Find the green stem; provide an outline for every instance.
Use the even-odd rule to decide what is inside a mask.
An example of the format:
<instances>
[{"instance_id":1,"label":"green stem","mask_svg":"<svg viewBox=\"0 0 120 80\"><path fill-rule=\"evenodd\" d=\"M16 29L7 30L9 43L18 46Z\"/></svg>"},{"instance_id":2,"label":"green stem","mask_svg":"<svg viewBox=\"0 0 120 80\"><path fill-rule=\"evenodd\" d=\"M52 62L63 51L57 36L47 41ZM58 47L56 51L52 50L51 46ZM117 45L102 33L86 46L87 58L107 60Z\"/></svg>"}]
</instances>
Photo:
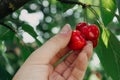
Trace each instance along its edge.
<instances>
[{"instance_id":1,"label":"green stem","mask_svg":"<svg viewBox=\"0 0 120 80\"><path fill-rule=\"evenodd\" d=\"M11 27L2 22L0 22L0 26L1 25L7 28L12 31L12 32L17 33L17 31Z\"/></svg>"},{"instance_id":2,"label":"green stem","mask_svg":"<svg viewBox=\"0 0 120 80\"><path fill-rule=\"evenodd\" d=\"M87 10L86 9L88 8L85 8L83 12L84 18L84 22L87 22Z\"/></svg>"},{"instance_id":3,"label":"green stem","mask_svg":"<svg viewBox=\"0 0 120 80\"><path fill-rule=\"evenodd\" d=\"M103 29L104 28L105 28L104 24L103 23L99 18L99 16L95 10L93 8L89 7L88 9L95 15L96 19Z\"/></svg>"},{"instance_id":4,"label":"green stem","mask_svg":"<svg viewBox=\"0 0 120 80\"><path fill-rule=\"evenodd\" d=\"M69 4L77 4L82 6L82 8L86 8L91 6L90 5L80 2L73 1L67 0L58 0L59 2Z\"/></svg>"},{"instance_id":5,"label":"green stem","mask_svg":"<svg viewBox=\"0 0 120 80\"><path fill-rule=\"evenodd\" d=\"M73 51L71 51L65 55L60 59L53 65L54 68L64 61L67 57L73 53Z\"/></svg>"}]
</instances>

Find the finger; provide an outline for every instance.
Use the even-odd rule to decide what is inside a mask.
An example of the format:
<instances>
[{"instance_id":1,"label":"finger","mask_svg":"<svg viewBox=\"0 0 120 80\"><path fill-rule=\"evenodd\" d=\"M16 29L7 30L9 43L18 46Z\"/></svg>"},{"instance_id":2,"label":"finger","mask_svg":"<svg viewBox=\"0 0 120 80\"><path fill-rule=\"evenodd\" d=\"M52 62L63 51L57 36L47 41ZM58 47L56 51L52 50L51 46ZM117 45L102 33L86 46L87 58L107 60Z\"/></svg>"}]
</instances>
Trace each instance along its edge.
<instances>
[{"instance_id":1,"label":"finger","mask_svg":"<svg viewBox=\"0 0 120 80\"><path fill-rule=\"evenodd\" d=\"M31 54L31 55L26 62L26 63L33 64L48 64L50 61L59 51L67 46L70 39L72 30L71 31L70 25L66 24L68 25L65 25L61 31L59 32L61 33L59 33L49 40L40 48L33 52L33 54Z\"/></svg>"},{"instance_id":2,"label":"finger","mask_svg":"<svg viewBox=\"0 0 120 80\"><path fill-rule=\"evenodd\" d=\"M85 71L87 66L87 62L88 62L93 52L93 46L91 42L87 42L87 44L79 54L77 59L76 60L74 64L76 65L74 65L77 69L78 67L81 71Z\"/></svg>"},{"instance_id":3,"label":"finger","mask_svg":"<svg viewBox=\"0 0 120 80\"><path fill-rule=\"evenodd\" d=\"M68 67L62 75L66 80L67 80L71 73L73 68L72 67Z\"/></svg>"},{"instance_id":4,"label":"finger","mask_svg":"<svg viewBox=\"0 0 120 80\"><path fill-rule=\"evenodd\" d=\"M93 48L92 44L93 43L89 42L87 44L80 53L74 64L74 69L73 70L70 78L75 78L81 80L82 80L85 74L88 62L88 61L90 58L92 54ZM68 80L69 80L69 79L68 78Z\"/></svg>"},{"instance_id":5,"label":"finger","mask_svg":"<svg viewBox=\"0 0 120 80\"><path fill-rule=\"evenodd\" d=\"M52 65L54 64L66 54L71 50L67 47L65 48L61 50L59 50L61 51L57 53L50 62L51 66Z\"/></svg>"},{"instance_id":6,"label":"finger","mask_svg":"<svg viewBox=\"0 0 120 80\"><path fill-rule=\"evenodd\" d=\"M71 72L71 74L69 78L75 78L76 80L83 80L83 78L86 70L86 67L88 62L87 55L83 53L81 53L81 56L79 56L80 59L79 59L79 61L77 61L77 63L74 64L74 68L73 68L73 71ZM79 63L78 62L79 62ZM69 80L69 79L68 80Z\"/></svg>"},{"instance_id":7,"label":"finger","mask_svg":"<svg viewBox=\"0 0 120 80\"><path fill-rule=\"evenodd\" d=\"M68 79L68 78L70 75L73 69L73 66L72 65L76 58L77 58L78 54L80 51L74 51L71 55L66 58L64 62L68 67L65 69L64 70L61 75L66 79ZM59 70L59 69L58 68L58 70Z\"/></svg>"},{"instance_id":8,"label":"finger","mask_svg":"<svg viewBox=\"0 0 120 80\"><path fill-rule=\"evenodd\" d=\"M55 71L59 73L59 74L63 74L63 72L69 67L63 62L59 64L55 69Z\"/></svg>"},{"instance_id":9,"label":"finger","mask_svg":"<svg viewBox=\"0 0 120 80\"><path fill-rule=\"evenodd\" d=\"M87 41L87 45L83 48L82 52L87 54L88 61L91 57L93 52L93 45L91 41Z\"/></svg>"},{"instance_id":10,"label":"finger","mask_svg":"<svg viewBox=\"0 0 120 80\"><path fill-rule=\"evenodd\" d=\"M62 77L59 73L55 72L54 72L49 76L49 80L65 80L64 77Z\"/></svg>"},{"instance_id":11,"label":"finger","mask_svg":"<svg viewBox=\"0 0 120 80\"><path fill-rule=\"evenodd\" d=\"M71 55L67 57L64 61L67 66L70 66L74 61L77 57L79 52L81 51L73 51Z\"/></svg>"},{"instance_id":12,"label":"finger","mask_svg":"<svg viewBox=\"0 0 120 80\"><path fill-rule=\"evenodd\" d=\"M72 52L70 56L68 56L66 60L59 64L55 69L55 71L62 75L65 71L66 69L67 71L67 68L71 65L69 64L73 64L71 63L76 59L74 58L78 58L77 57L76 53L79 53L76 51L74 52Z\"/></svg>"}]
</instances>

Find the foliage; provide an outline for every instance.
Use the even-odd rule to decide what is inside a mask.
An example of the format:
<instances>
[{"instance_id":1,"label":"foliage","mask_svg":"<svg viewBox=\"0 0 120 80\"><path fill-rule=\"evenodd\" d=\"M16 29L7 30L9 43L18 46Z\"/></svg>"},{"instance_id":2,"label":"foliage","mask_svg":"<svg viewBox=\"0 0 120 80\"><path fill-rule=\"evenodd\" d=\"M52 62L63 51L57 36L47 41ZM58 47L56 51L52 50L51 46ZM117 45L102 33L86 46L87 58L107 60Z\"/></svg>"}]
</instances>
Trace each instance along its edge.
<instances>
[{"instance_id":1,"label":"foliage","mask_svg":"<svg viewBox=\"0 0 120 80\"><path fill-rule=\"evenodd\" d=\"M98 56L100 61L99 66L100 67L91 66L91 62L95 59L94 55L91 60L85 76L84 80L92 80L91 76L95 75L96 76L96 80L98 79L105 80L120 80L120 53L119 49L120 45L120 42L116 36L120 35L120 8L119 4L120 0L99 0L101 1L93 0L65 0L67 1L74 1L78 3L74 4L67 2L69 3L63 3L57 0L48 0L50 1L44 0L32 0L10 15L1 20L0 21L0 77L1 75L0 80L9 80L13 77L16 72L26 59L35 49L39 47L50 38L57 33L58 33L62 26L68 23L72 26L73 29L75 29L75 25L80 22L85 21L91 24L96 24L100 27L101 35L99 39L99 44L97 48L96 47L94 51L95 53L93 54ZM35 41L31 42L26 42L28 37L23 35L25 34L29 35ZM86 7L76 4L81 2L87 4ZM95 67L94 69L91 67Z\"/></svg>"}]
</instances>

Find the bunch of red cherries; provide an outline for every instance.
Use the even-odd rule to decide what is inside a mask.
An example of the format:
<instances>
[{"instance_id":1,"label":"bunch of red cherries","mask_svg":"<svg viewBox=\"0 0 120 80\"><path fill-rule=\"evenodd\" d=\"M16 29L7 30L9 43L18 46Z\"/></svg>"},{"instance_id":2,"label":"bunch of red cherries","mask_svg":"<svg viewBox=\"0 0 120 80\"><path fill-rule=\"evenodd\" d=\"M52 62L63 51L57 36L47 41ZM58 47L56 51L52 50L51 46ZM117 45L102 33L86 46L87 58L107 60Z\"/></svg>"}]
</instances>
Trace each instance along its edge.
<instances>
[{"instance_id":1,"label":"bunch of red cherries","mask_svg":"<svg viewBox=\"0 0 120 80\"><path fill-rule=\"evenodd\" d=\"M93 24L90 25L85 22L80 22L80 23L76 25L76 30L73 30L72 33L70 41L68 45L68 47L72 50L80 50L86 45L86 41L92 41L94 49L97 45L98 44L98 40L100 33L99 29L97 25Z\"/></svg>"}]
</instances>

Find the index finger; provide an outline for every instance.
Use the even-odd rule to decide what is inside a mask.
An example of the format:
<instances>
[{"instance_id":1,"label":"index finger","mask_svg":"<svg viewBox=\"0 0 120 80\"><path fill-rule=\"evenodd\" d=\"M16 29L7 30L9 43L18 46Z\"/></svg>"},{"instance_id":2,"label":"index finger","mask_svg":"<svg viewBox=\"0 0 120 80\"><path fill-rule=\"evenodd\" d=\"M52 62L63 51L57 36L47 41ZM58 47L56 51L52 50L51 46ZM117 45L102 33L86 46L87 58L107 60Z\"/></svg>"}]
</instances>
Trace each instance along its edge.
<instances>
[{"instance_id":1,"label":"index finger","mask_svg":"<svg viewBox=\"0 0 120 80\"><path fill-rule=\"evenodd\" d=\"M72 30L71 31L70 24L69 26L68 24L64 26L63 29L59 32L61 33L59 33L49 40L40 48L33 52L26 62L24 63L33 64L48 64L53 57L62 49L66 47L70 39Z\"/></svg>"},{"instance_id":2,"label":"index finger","mask_svg":"<svg viewBox=\"0 0 120 80\"><path fill-rule=\"evenodd\" d=\"M73 62L74 66L74 67L70 78L74 78L82 80L85 74L88 63L89 60L93 52L93 47L91 42L88 42L87 44L80 53L78 57L74 63ZM69 80L69 79L68 78L68 80Z\"/></svg>"}]
</instances>

